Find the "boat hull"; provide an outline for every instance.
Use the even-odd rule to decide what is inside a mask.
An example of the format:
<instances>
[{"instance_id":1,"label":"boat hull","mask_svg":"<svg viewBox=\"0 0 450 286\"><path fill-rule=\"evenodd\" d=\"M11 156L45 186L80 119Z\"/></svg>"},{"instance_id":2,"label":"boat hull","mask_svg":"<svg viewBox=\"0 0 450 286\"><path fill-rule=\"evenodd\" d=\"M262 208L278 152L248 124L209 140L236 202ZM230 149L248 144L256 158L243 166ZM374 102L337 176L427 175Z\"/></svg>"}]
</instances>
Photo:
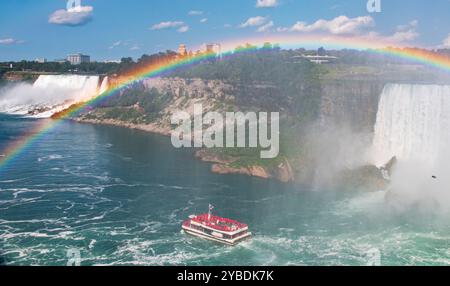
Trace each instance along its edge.
<instances>
[{"instance_id":1,"label":"boat hull","mask_svg":"<svg viewBox=\"0 0 450 286\"><path fill-rule=\"evenodd\" d=\"M235 246L243 241L251 238L252 234L249 232L246 233L241 236L231 240L218 237L199 231L190 228L185 226L183 226L183 230L186 234L208 240L230 246Z\"/></svg>"}]
</instances>

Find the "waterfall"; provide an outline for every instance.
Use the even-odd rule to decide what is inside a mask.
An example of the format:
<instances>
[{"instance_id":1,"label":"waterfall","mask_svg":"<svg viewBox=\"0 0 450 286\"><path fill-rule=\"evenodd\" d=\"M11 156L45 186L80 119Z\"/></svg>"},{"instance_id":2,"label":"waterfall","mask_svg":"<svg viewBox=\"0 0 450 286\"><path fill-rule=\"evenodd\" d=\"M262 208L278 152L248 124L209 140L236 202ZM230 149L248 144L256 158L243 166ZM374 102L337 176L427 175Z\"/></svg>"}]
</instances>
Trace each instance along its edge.
<instances>
[{"instance_id":1,"label":"waterfall","mask_svg":"<svg viewBox=\"0 0 450 286\"><path fill-rule=\"evenodd\" d=\"M372 161L379 166L386 164L394 155L400 160L412 161L435 165L448 151L450 140L450 86L442 85L421 85L399 84L389 84L383 89L379 104L372 150Z\"/></svg>"},{"instance_id":2,"label":"waterfall","mask_svg":"<svg viewBox=\"0 0 450 286\"><path fill-rule=\"evenodd\" d=\"M107 91L107 90L109 87L109 79L106 75L103 80L100 87L99 94L100 95Z\"/></svg>"},{"instance_id":3,"label":"waterfall","mask_svg":"<svg viewBox=\"0 0 450 286\"><path fill-rule=\"evenodd\" d=\"M9 86L0 92L0 112L37 117L50 117L55 113L65 109L75 103L88 100L106 90L108 86L108 79L106 76L100 84L100 76L68 75L40 75L38 79L31 85L27 83L21 83Z\"/></svg>"},{"instance_id":4,"label":"waterfall","mask_svg":"<svg viewBox=\"0 0 450 286\"><path fill-rule=\"evenodd\" d=\"M98 94L99 76L90 76L68 75L41 75L33 85L34 89L66 90L67 92L65 96L63 96L65 99L75 101L81 101L89 99Z\"/></svg>"}]
</instances>

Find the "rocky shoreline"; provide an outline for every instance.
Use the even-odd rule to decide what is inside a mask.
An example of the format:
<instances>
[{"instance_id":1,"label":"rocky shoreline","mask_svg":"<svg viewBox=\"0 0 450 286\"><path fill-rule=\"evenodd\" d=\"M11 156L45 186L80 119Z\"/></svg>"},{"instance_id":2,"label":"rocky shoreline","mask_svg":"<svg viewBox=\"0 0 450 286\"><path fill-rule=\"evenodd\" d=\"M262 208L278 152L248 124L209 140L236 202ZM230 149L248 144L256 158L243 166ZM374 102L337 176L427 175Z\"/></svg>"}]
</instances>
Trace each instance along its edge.
<instances>
[{"instance_id":1,"label":"rocky shoreline","mask_svg":"<svg viewBox=\"0 0 450 286\"><path fill-rule=\"evenodd\" d=\"M120 127L143 131L147 132L161 135L166 136L170 136L171 132L170 128L155 123L147 124L135 124L118 120L112 119L94 119L80 118L76 118L72 120L79 123L89 124L106 125Z\"/></svg>"},{"instance_id":2,"label":"rocky shoreline","mask_svg":"<svg viewBox=\"0 0 450 286\"><path fill-rule=\"evenodd\" d=\"M225 156L222 154L217 154L209 151L209 150L204 149L196 152L196 157L201 160L205 162L213 163L211 169L213 173L222 174L238 174L261 178L264 179L274 179L286 183L292 182L296 179L290 163L286 160L275 167L266 167L257 165L249 166L241 166L237 167L232 165L239 159L229 156Z\"/></svg>"}]
</instances>

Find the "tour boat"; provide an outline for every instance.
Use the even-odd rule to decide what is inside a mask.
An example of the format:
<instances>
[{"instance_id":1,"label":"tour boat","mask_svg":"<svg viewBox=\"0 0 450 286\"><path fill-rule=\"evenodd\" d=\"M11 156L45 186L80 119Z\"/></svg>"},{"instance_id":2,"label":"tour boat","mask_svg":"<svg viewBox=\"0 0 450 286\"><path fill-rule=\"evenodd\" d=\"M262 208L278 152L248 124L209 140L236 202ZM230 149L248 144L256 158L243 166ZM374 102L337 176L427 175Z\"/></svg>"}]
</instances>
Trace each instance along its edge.
<instances>
[{"instance_id":1,"label":"tour boat","mask_svg":"<svg viewBox=\"0 0 450 286\"><path fill-rule=\"evenodd\" d=\"M210 205L208 214L194 215L190 216L188 220L183 223L182 228L185 233L198 237L209 240L228 245L233 246L244 240L251 238L252 234L249 231L248 225L233 220L212 215L213 206Z\"/></svg>"}]
</instances>

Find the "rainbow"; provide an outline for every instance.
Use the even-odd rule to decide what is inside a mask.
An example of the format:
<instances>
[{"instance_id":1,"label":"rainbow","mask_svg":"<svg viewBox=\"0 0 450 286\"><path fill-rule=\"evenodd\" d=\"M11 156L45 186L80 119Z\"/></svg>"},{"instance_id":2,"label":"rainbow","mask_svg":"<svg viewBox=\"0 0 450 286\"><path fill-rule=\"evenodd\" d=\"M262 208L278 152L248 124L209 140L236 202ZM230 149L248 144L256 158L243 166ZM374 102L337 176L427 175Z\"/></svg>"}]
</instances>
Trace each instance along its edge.
<instances>
[{"instance_id":1,"label":"rainbow","mask_svg":"<svg viewBox=\"0 0 450 286\"><path fill-rule=\"evenodd\" d=\"M364 38L344 37L306 36L300 38L295 36L280 36L276 37L270 37L228 41L224 44L222 43L223 50L222 54L225 59L237 54L254 51L254 48L245 47L235 50L236 47L246 43L250 43L255 46L260 46L267 42L276 43L285 48L296 48L300 47L311 48L315 48L323 46L329 49L346 49L367 50L371 52L395 57L404 59L434 67L450 72L450 58L425 50L403 48L397 47L392 43L381 43L377 41ZM158 63L143 67L138 68L121 77L120 81L110 86L108 90L86 102L79 104L60 114L57 119L51 120L44 120L38 124L33 130L11 143L0 152L0 171L1 171L16 158L23 153L38 140L43 138L48 132L52 130L63 120L73 117L89 108L98 104L115 94L122 89L134 83L147 78L162 76L180 68L185 68L216 56L213 54L203 54L194 57Z\"/></svg>"}]
</instances>

